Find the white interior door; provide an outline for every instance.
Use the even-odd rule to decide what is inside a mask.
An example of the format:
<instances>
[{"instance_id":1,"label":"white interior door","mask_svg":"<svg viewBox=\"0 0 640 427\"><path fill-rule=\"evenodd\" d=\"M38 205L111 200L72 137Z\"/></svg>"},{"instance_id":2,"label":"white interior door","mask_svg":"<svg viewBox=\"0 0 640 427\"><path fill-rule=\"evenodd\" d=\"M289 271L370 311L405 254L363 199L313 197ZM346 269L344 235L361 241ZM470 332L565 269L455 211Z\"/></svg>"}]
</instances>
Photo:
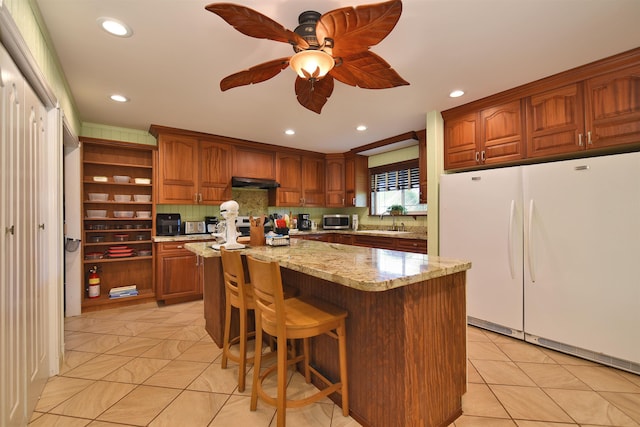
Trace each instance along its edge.
<instances>
[{"instance_id":1,"label":"white interior door","mask_svg":"<svg viewBox=\"0 0 640 427\"><path fill-rule=\"evenodd\" d=\"M504 168L491 170L443 175L440 182L440 256L472 261L472 267L467 273L467 313L472 324L477 319L521 332L523 331L522 244L522 215L521 176L520 168Z\"/></svg>"},{"instance_id":2,"label":"white interior door","mask_svg":"<svg viewBox=\"0 0 640 427\"><path fill-rule=\"evenodd\" d=\"M637 265L640 252L640 153L626 154L527 166L524 171L526 247L525 290L525 331L529 334L630 361L640 362L640 341L638 333L640 322L640 287L638 283Z\"/></svg>"}]
</instances>

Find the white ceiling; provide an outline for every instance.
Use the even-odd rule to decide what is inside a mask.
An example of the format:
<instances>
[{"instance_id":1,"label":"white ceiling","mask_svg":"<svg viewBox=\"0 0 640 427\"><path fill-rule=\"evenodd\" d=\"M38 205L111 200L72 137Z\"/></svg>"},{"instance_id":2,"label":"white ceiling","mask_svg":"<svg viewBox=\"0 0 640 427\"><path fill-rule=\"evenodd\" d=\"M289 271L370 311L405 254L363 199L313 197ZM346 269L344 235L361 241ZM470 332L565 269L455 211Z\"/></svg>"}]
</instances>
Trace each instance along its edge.
<instances>
[{"instance_id":1,"label":"white ceiling","mask_svg":"<svg viewBox=\"0 0 640 427\"><path fill-rule=\"evenodd\" d=\"M403 13L394 31L372 50L384 58L410 85L392 89L370 90L350 87L339 82L320 115L299 106L294 93L295 73L288 68L266 82L220 92L219 83L225 76L269 60L291 55L294 51L286 44L244 36L217 16L203 9L211 0L36 0L74 97L82 121L143 130L155 124L328 153L344 151L413 130L424 129L426 112L445 110L509 88L640 46L640 0L404 0ZM377 0L234 0L239 4L255 9L293 31L299 14L307 9L323 13L339 7L373 3ZM117 18L133 28L133 38L118 38L103 32L95 19L104 16ZM118 92L132 99L126 104L113 103L108 95ZM447 93L458 88L466 91L464 98L450 99ZM355 127L361 123L369 126L366 132L356 132ZM294 137L283 134L286 128L296 129Z\"/></svg>"}]
</instances>

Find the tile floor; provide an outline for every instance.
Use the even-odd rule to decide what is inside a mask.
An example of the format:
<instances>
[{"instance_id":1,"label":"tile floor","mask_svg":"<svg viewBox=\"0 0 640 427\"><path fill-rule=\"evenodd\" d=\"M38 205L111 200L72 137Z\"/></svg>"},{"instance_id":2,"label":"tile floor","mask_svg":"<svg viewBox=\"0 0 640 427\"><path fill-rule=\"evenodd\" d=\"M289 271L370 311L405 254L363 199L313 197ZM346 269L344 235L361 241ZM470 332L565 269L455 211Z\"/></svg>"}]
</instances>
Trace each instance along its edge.
<instances>
[{"instance_id":1,"label":"tile floor","mask_svg":"<svg viewBox=\"0 0 640 427\"><path fill-rule=\"evenodd\" d=\"M114 427L118 426L255 427L275 426L275 410L260 401L256 412L249 411L251 371L247 379L248 388L243 393L237 392L237 366L231 362L227 370L220 368L220 351L204 330L202 301L161 307L149 304L90 313L65 320L66 356L60 375L49 379L29 426L71 426ZM464 415L455 422L454 427L481 426L557 427L640 426L640 376L599 365L476 328L468 327L468 391L463 400ZM353 427L360 425L352 419L343 417L339 407L326 400L305 408L288 410L286 423L292 427ZM290 394L304 394L309 388L300 374L292 374L289 387Z\"/></svg>"}]
</instances>

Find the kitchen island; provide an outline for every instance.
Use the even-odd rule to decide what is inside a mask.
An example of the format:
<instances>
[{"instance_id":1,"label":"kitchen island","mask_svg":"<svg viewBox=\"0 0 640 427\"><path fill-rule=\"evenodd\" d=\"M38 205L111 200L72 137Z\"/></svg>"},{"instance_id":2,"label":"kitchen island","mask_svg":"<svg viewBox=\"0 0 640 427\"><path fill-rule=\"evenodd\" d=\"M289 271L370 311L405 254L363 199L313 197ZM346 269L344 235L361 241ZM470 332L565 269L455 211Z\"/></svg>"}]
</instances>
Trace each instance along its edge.
<instances>
[{"instance_id":1,"label":"kitchen island","mask_svg":"<svg viewBox=\"0 0 640 427\"><path fill-rule=\"evenodd\" d=\"M465 286L466 270L472 266L468 262L444 259L427 255L322 242L293 239L290 246L276 247L265 246L246 248L241 252L259 259L277 261L281 264L283 283L298 289L300 294L321 298L348 310L347 327L350 415L364 426L380 427L395 426L447 426L461 414L461 399L466 390L466 327ZM209 243L186 243L185 247L205 259L204 286L206 328L220 347L224 314L224 290L219 252L211 249ZM319 337L312 345L312 358L316 367L330 378L338 378L336 342L328 337Z\"/></svg>"}]
</instances>

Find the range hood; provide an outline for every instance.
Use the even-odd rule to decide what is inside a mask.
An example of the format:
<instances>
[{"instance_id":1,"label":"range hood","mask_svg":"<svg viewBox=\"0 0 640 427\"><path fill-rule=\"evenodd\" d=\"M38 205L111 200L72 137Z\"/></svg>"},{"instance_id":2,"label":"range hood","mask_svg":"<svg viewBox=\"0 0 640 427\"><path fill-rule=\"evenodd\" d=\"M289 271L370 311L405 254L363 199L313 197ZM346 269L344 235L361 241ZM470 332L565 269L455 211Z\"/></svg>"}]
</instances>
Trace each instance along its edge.
<instances>
[{"instance_id":1,"label":"range hood","mask_svg":"<svg viewBox=\"0 0 640 427\"><path fill-rule=\"evenodd\" d=\"M234 176L232 179L232 187L241 188L249 188L268 189L280 187L280 184L274 180L270 179L253 178L239 177Z\"/></svg>"}]
</instances>

